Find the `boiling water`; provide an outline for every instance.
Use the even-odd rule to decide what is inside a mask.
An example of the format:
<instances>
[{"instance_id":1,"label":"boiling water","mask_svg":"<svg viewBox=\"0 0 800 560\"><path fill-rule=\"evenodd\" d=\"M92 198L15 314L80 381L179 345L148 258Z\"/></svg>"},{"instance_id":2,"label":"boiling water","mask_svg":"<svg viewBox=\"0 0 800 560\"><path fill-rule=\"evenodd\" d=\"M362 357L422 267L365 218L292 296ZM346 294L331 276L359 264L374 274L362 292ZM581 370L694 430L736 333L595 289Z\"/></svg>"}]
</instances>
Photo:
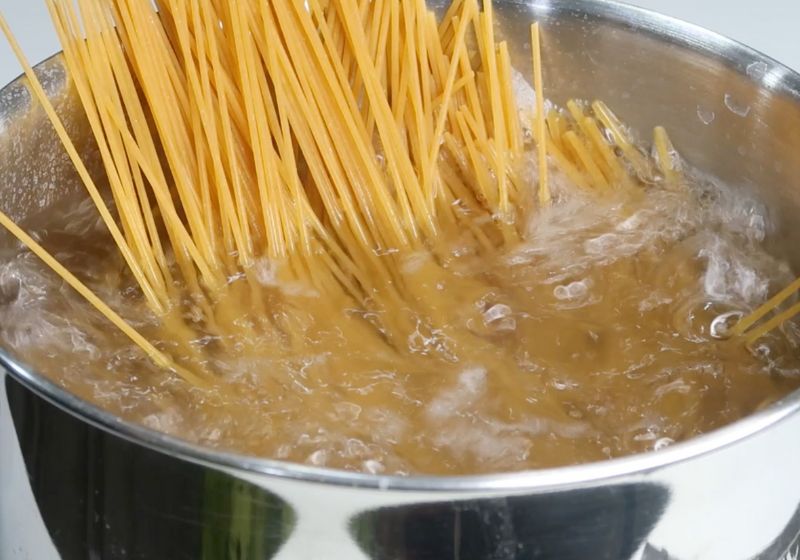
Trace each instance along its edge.
<instances>
[{"instance_id":1,"label":"boiling water","mask_svg":"<svg viewBox=\"0 0 800 560\"><path fill-rule=\"evenodd\" d=\"M445 242L446 273L430 274L429 255L389 255L399 263L409 290L439 314L438 320L403 309L415 325L400 348L387 342L373 325L398 312L354 306L332 311L308 285L280 283L279 264L261 262L255 274L268 301L262 309L249 313L228 302L236 332L177 331L163 326L147 312L88 202L65 205L49 219L50 228L38 234L47 248L146 335L187 364L214 371L223 390L190 388L170 373L158 370L33 256L19 247L4 255L0 278L2 340L14 354L77 394L126 419L203 445L271 458L367 472L457 474L507 471L580 463L659 449L742 418L800 387L797 329L791 324L766 338L751 353L738 342L719 339L719 318L731 312L746 312L794 277L788 266L763 249L773 226L766 208L750 195L696 174L687 188L672 192L657 185L596 196L566 185L558 189L556 205L530 215L523 242L481 259L463 239ZM266 322L290 324L302 342L262 326Z\"/></svg>"}]
</instances>

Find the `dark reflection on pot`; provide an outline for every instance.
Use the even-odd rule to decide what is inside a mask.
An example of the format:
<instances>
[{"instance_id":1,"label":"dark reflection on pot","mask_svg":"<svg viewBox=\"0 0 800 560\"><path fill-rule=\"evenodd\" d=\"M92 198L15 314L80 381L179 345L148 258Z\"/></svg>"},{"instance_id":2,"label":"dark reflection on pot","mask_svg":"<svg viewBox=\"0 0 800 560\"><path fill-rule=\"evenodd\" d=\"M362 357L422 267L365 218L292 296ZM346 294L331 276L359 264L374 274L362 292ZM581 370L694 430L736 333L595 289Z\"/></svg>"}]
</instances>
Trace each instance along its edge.
<instances>
[{"instance_id":1,"label":"dark reflection on pot","mask_svg":"<svg viewBox=\"0 0 800 560\"><path fill-rule=\"evenodd\" d=\"M784 529L781 533L767 549L752 560L796 560L800 559L800 508L798 508Z\"/></svg>"},{"instance_id":2,"label":"dark reflection on pot","mask_svg":"<svg viewBox=\"0 0 800 560\"><path fill-rule=\"evenodd\" d=\"M459 502L446 502L377 510L364 513L351 521L351 532L365 553L375 560L628 560L639 550L665 509L670 495L665 488L648 484L631 484L548 494Z\"/></svg>"},{"instance_id":3,"label":"dark reflection on pot","mask_svg":"<svg viewBox=\"0 0 800 560\"><path fill-rule=\"evenodd\" d=\"M63 560L103 559L170 560L262 560L272 558L288 537L295 524L295 514L290 506L272 493L223 473L185 462L131 443L90 426L55 407L7 376L5 381L11 415L35 499L49 533Z\"/></svg>"}]
</instances>

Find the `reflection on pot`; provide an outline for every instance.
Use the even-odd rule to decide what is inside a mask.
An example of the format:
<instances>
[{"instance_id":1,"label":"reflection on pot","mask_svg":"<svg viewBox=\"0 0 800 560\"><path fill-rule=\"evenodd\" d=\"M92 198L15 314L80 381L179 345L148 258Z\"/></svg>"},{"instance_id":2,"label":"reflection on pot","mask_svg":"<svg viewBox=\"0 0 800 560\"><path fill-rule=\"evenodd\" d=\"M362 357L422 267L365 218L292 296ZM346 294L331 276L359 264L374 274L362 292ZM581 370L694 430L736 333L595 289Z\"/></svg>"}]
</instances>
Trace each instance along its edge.
<instances>
[{"instance_id":1,"label":"reflection on pot","mask_svg":"<svg viewBox=\"0 0 800 560\"><path fill-rule=\"evenodd\" d=\"M5 382L10 411L35 500L51 538L63 560L94 558L123 559L215 560L229 558L266 559L274 557L295 526L295 514L290 506L271 492L217 470L207 469L129 442L77 419L37 396L7 376Z\"/></svg>"},{"instance_id":2,"label":"reflection on pot","mask_svg":"<svg viewBox=\"0 0 800 560\"><path fill-rule=\"evenodd\" d=\"M351 531L363 550L375 560L388 558L410 560L584 560L590 558L597 560L631 558L640 548L666 508L669 500L669 490L653 484L643 483L574 490L555 494L504 497L490 500L420 504L409 507L381 509L364 513L352 520Z\"/></svg>"}]
</instances>

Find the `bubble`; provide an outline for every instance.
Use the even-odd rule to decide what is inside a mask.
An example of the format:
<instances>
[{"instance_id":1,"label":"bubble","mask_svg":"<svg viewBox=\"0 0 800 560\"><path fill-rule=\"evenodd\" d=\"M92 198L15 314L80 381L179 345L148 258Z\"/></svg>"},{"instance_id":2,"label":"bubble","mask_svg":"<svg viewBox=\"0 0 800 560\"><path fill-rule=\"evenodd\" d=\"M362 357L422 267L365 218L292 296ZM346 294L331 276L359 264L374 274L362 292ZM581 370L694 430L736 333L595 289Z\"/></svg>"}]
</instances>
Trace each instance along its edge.
<instances>
[{"instance_id":1,"label":"bubble","mask_svg":"<svg viewBox=\"0 0 800 560\"><path fill-rule=\"evenodd\" d=\"M633 214L619 223L616 227L617 230L623 232L632 232L637 230L646 224L648 217L650 217L648 212L640 211Z\"/></svg>"},{"instance_id":2,"label":"bubble","mask_svg":"<svg viewBox=\"0 0 800 560\"><path fill-rule=\"evenodd\" d=\"M327 450L323 449L319 449L310 454L307 459L307 462L315 466L323 466L327 463L328 455Z\"/></svg>"},{"instance_id":3,"label":"bubble","mask_svg":"<svg viewBox=\"0 0 800 560\"><path fill-rule=\"evenodd\" d=\"M751 110L751 106L739 102L734 98L732 94L726 93L724 97L724 101L727 108L732 112L738 116L743 118L748 116Z\"/></svg>"},{"instance_id":4,"label":"bubble","mask_svg":"<svg viewBox=\"0 0 800 560\"><path fill-rule=\"evenodd\" d=\"M619 236L612 233L606 233L585 242L584 246L587 253L594 254L603 254L611 250L619 241Z\"/></svg>"},{"instance_id":5,"label":"bubble","mask_svg":"<svg viewBox=\"0 0 800 560\"><path fill-rule=\"evenodd\" d=\"M705 293L714 301L736 301L751 302L763 299L767 292L769 281L756 270L746 255L741 253L736 246L725 240L715 237L709 244L700 251L700 256L707 258L707 266L703 281Z\"/></svg>"},{"instance_id":6,"label":"bubble","mask_svg":"<svg viewBox=\"0 0 800 560\"><path fill-rule=\"evenodd\" d=\"M379 474L385 472L385 467L382 462L377 460L371 459L362 463L364 471L370 474Z\"/></svg>"},{"instance_id":7,"label":"bubble","mask_svg":"<svg viewBox=\"0 0 800 560\"><path fill-rule=\"evenodd\" d=\"M254 269L256 279L264 286L278 286L277 273L277 268L274 263L264 258L255 260Z\"/></svg>"},{"instance_id":8,"label":"bubble","mask_svg":"<svg viewBox=\"0 0 800 560\"><path fill-rule=\"evenodd\" d=\"M698 104L697 111L697 115L701 122L705 125L709 125L715 120L716 116L715 112L712 110L704 107Z\"/></svg>"},{"instance_id":9,"label":"bubble","mask_svg":"<svg viewBox=\"0 0 800 560\"><path fill-rule=\"evenodd\" d=\"M361 413L362 408L358 405L348 402L339 402L334 405L334 409L336 412L338 418L344 421L350 422L354 422L358 420Z\"/></svg>"},{"instance_id":10,"label":"bubble","mask_svg":"<svg viewBox=\"0 0 800 560\"><path fill-rule=\"evenodd\" d=\"M751 63L747 66L746 71L747 75L755 80L759 80L763 78L766 74L768 70L768 66L765 62L761 61L756 61Z\"/></svg>"},{"instance_id":11,"label":"bubble","mask_svg":"<svg viewBox=\"0 0 800 560\"><path fill-rule=\"evenodd\" d=\"M563 391L575 388L577 385L576 383L566 380L556 379L551 380L551 386L555 389L559 391Z\"/></svg>"},{"instance_id":12,"label":"bubble","mask_svg":"<svg viewBox=\"0 0 800 560\"><path fill-rule=\"evenodd\" d=\"M369 451L368 447L364 442L359 439L353 438L349 438L346 443L345 450L346 455L353 457L359 457L367 455Z\"/></svg>"},{"instance_id":13,"label":"bubble","mask_svg":"<svg viewBox=\"0 0 800 560\"><path fill-rule=\"evenodd\" d=\"M466 409L480 397L484 394L486 386L486 370L481 368L470 368L461 372L455 386L448 387L429 403L426 411L429 418L436 419L443 419L454 416L460 411Z\"/></svg>"},{"instance_id":14,"label":"bubble","mask_svg":"<svg viewBox=\"0 0 800 560\"><path fill-rule=\"evenodd\" d=\"M209 430L205 433L204 439L208 442L214 442L219 441L222 435L222 431L218 428L214 428Z\"/></svg>"},{"instance_id":15,"label":"bubble","mask_svg":"<svg viewBox=\"0 0 800 560\"><path fill-rule=\"evenodd\" d=\"M672 303L673 298L662 293L654 292L640 302L638 307L639 313L645 313L653 310L665 305Z\"/></svg>"},{"instance_id":16,"label":"bubble","mask_svg":"<svg viewBox=\"0 0 800 560\"><path fill-rule=\"evenodd\" d=\"M586 281L576 281L564 286L565 285L557 286L554 290L554 296L560 300L573 300L583 298L588 294L589 288Z\"/></svg>"},{"instance_id":17,"label":"bubble","mask_svg":"<svg viewBox=\"0 0 800 560\"><path fill-rule=\"evenodd\" d=\"M487 325L512 315L512 309L508 305L502 304L496 304L485 311L483 315L485 324Z\"/></svg>"},{"instance_id":18,"label":"bubble","mask_svg":"<svg viewBox=\"0 0 800 560\"><path fill-rule=\"evenodd\" d=\"M422 250L408 255L403 259L401 264L402 270L405 274L412 274L419 271L430 259L430 255Z\"/></svg>"},{"instance_id":19,"label":"bubble","mask_svg":"<svg viewBox=\"0 0 800 560\"><path fill-rule=\"evenodd\" d=\"M675 443L674 439L667 437L663 437L655 441L653 445L653 450L658 451L666 448Z\"/></svg>"},{"instance_id":20,"label":"bubble","mask_svg":"<svg viewBox=\"0 0 800 560\"><path fill-rule=\"evenodd\" d=\"M718 316L712 320L710 327L710 335L714 338L720 340L725 340L730 338L730 329L743 318L743 313L738 311L731 311Z\"/></svg>"},{"instance_id":21,"label":"bubble","mask_svg":"<svg viewBox=\"0 0 800 560\"><path fill-rule=\"evenodd\" d=\"M643 431L637 434L632 439L637 442L644 442L657 440L658 436L657 431L654 427L648 427Z\"/></svg>"}]
</instances>

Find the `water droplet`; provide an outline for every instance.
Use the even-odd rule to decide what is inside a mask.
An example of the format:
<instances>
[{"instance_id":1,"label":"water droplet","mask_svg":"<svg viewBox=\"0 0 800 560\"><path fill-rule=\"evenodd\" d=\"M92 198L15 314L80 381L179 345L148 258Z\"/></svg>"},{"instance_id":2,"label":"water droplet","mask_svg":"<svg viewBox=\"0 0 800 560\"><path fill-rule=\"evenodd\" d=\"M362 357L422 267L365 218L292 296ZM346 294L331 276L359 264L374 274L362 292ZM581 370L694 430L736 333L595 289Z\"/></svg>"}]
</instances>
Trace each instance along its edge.
<instances>
[{"instance_id":1,"label":"water droplet","mask_svg":"<svg viewBox=\"0 0 800 560\"><path fill-rule=\"evenodd\" d=\"M706 125L710 125L714 121L716 116L714 111L705 107L698 105L697 109L697 113L698 117L702 123Z\"/></svg>"},{"instance_id":2,"label":"water droplet","mask_svg":"<svg viewBox=\"0 0 800 560\"><path fill-rule=\"evenodd\" d=\"M730 94L725 94L724 99L725 104L728 109L735 114L743 118L748 116L750 112L751 106L740 103Z\"/></svg>"},{"instance_id":3,"label":"water droplet","mask_svg":"<svg viewBox=\"0 0 800 560\"><path fill-rule=\"evenodd\" d=\"M748 65L746 71L747 75L755 80L759 80L764 77L768 70L768 66L765 62L761 61L755 61Z\"/></svg>"}]
</instances>

